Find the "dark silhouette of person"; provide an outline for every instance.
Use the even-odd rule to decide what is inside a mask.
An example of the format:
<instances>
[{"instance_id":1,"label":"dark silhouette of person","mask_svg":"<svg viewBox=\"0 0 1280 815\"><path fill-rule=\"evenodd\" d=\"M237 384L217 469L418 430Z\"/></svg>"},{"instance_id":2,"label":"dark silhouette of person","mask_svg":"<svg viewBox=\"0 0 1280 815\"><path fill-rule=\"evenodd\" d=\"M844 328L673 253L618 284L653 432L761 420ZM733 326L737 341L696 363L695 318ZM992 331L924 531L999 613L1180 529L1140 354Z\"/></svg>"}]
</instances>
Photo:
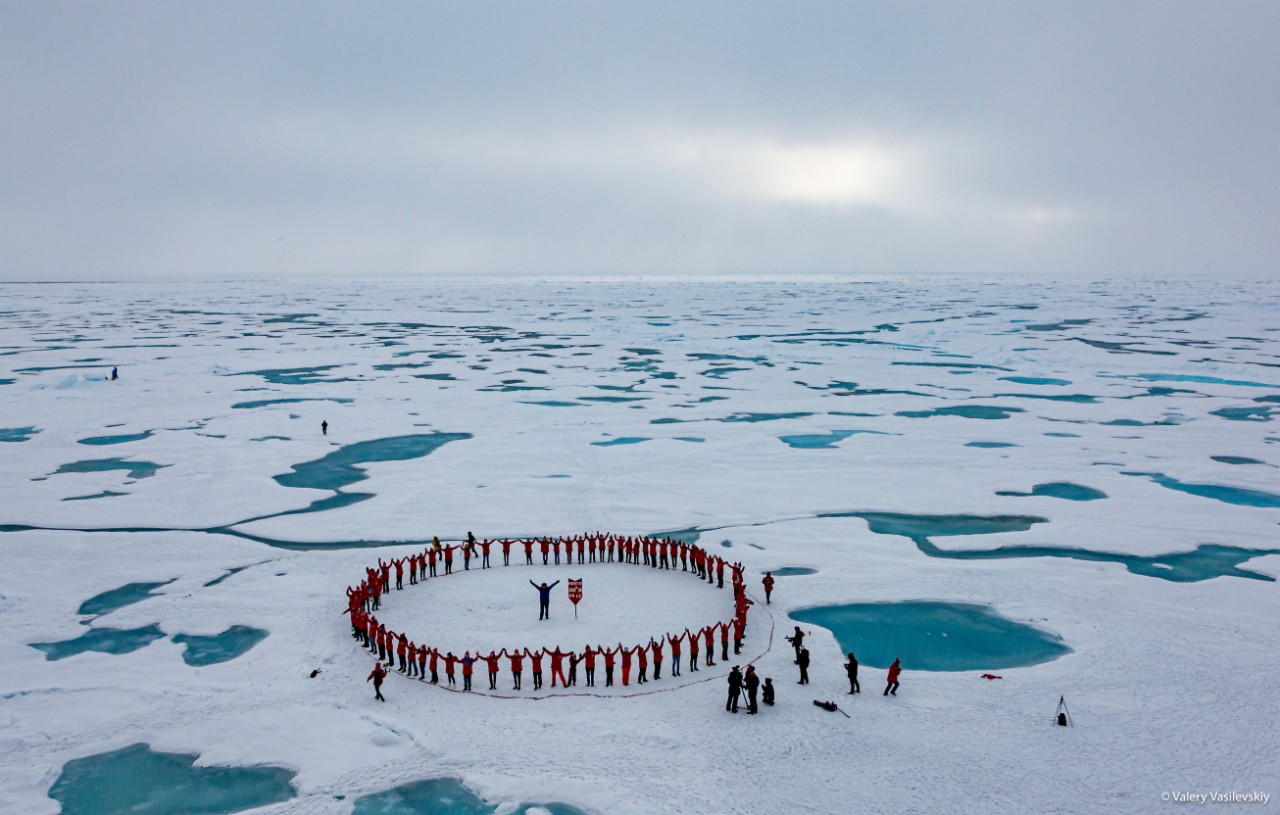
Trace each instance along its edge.
<instances>
[{"instance_id":1,"label":"dark silhouette of person","mask_svg":"<svg viewBox=\"0 0 1280 815\"><path fill-rule=\"evenodd\" d=\"M848 652L848 661L845 665L847 674L850 684L849 694L860 693L860 685L858 679L858 668L859 664L853 652Z\"/></svg>"},{"instance_id":2,"label":"dark silhouette of person","mask_svg":"<svg viewBox=\"0 0 1280 815\"><path fill-rule=\"evenodd\" d=\"M758 710L757 692L761 681L755 672L753 666L749 665L743 678L743 685L747 693L748 714L756 714Z\"/></svg>"},{"instance_id":3,"label":"dark silhouette of person","mask_svg":"<svg viewBox=\"0 0 1280 815\"><path fill-rule=\"evenodd\" d=\"M901 671L900 659L896 658L888 670L886 689L883 695L895 695L899 685L898 679Z\"/></svg>"},{"instance_id":4,"label":"dark silhouette of person","mask_svg":"<svg viewBox=\"0 0 1280 815\"><path fill-rule=\"evenodd\" d=\"M110 377L111 380L114 381L118 379L118 367L113 367Z\"/></svg>"},{"instance_id":5,"label":"dark silhouette of person","mask_svg":"<svg viewBox=\"0 0 1280 815\"><path fill-rule=\"evenodd\" d=\"M771 678L765 678L762 690L762 700L764 704L771 706L775 705L775 690L771 680Z\"/></svg>"},{"instance_id":6,"label":"dark silhouette of person","mask_svg":"<svg viewBox=\"0 0 1280 815\"><path fill-rule=\"evenodd\" d=\"M327 432L328 426L327 420L322 420L321 426L322 430L322 434L327 436Z\"/></svg>"},{"instance_id":7,"label":"dark silhouette of person","mask_svg":"<svg viewBox=\"0 0 1280 815\"><path fill-rule=\"evenodd\" d=\"M726 704L726 710L734 713L738 712L738 703L740 696L743 677L738 666L734 666L731 671L728 677L728 696Z\"/></svg>"},{"instance_id":8,"label":"dark silhouette of person","mask_svg":"<svg viewBox=\"0 0 1280 815\"><path fill-rule=\"evenodd\" d=\"M810 657L807 648L803 648L799 649L797 662L800 670L800 678L798 684L809 684L808 669L810 662Z\"/></svg>"},{"instance_id":9,"label":"dark silhouette of person","mask_svg":"<svg viewBox=\"0 0 1280 815\"><path fill-rule=\"evenodd\" d=\"M544 582L540 585L534 583L530 580L530 585L534 586L539 593L540 613L539 620L549 619L549 606L550 592L559 582L558 580L550 585Z\"/></svg>"},{"instance_id":10,"label":"dark silhouette of person","mask_svg":"<svg viewBox=\"0 0 1280 815\"><path fill-rule=\"evenodd\" d=\"M382 694L380 689L384 679L387 674L382 665L381 662L377 662L366 681L372 680L374 684L375 694L375 698L380 701L386 701Z\"/></svg>"},{"instance_id":11,"label":"dark silhouette of person","mask_svg":"<svg viewBox=\"0 0 1280 815\"><path fill-rule=\"evenodd\" d=\"M798 664L800 651L803 646L804 637L804 633L799 626L795 626L794 635L784 638L793 645L792 646L796 654L795 664Z\"/></svg>"}]
</instances>

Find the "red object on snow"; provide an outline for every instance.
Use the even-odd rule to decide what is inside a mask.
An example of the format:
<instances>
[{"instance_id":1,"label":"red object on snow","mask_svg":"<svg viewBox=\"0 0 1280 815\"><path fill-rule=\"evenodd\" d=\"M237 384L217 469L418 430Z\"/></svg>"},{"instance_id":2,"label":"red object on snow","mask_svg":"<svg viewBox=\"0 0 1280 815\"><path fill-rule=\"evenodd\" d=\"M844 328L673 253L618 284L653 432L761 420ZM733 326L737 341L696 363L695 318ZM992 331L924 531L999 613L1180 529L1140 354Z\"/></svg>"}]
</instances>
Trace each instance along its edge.
<instances>
[{"instance_id":1,"label":"red object on snow","mask_svg":"<svg viewBox=\"0 0 1280 815\"><path fill-rule=\"evenodd\" d=\"M984 678L988 680L993 680L1002 679L1002 676L995 675L988 673L981 674L981 678Z\"/></svg>"}]
</instances>

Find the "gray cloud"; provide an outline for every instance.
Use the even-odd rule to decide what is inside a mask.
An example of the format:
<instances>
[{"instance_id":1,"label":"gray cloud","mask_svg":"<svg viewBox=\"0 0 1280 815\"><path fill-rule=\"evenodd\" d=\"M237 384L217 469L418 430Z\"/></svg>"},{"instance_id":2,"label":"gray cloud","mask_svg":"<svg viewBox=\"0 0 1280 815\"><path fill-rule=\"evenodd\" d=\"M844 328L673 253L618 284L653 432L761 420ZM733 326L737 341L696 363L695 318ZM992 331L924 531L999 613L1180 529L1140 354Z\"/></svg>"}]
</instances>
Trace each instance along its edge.
<instances>
[{"instance_id":1,"label":"gray cloud","mask_svg":"<svg viewBox=\"0 0 1280 815\"><path fill-rule=\"evenodd\" d=\"M1273 144L1280 125L1279 5L1268 3L411 3L10 3L0 6L0 278L31 279L525 271L587 273L976 271L1003 274L1275 275L1280 167Z\"/></svg>"}]
</instances>

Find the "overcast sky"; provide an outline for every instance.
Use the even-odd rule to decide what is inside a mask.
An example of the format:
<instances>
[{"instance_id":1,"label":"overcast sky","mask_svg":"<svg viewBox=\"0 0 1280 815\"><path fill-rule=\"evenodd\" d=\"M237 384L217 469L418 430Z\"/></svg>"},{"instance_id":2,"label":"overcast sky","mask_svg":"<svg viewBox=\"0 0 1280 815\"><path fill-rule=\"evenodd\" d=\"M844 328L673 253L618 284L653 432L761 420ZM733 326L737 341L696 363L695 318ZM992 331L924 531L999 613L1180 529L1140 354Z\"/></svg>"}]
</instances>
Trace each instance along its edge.
<instances>
[{"instance_id":1,"label":"overcast sky","mask_svg":"<svg viewBox=\"0 0 1280 815\"><path fill-rule=\"evenodd\" d=\"M1278 276L1280 230L1280 2L984 2L531 2L67 2L0 0L0 279L13 280L532 272L537 274L923 272L1011 275Z\"/></svg>"}]
</instances>

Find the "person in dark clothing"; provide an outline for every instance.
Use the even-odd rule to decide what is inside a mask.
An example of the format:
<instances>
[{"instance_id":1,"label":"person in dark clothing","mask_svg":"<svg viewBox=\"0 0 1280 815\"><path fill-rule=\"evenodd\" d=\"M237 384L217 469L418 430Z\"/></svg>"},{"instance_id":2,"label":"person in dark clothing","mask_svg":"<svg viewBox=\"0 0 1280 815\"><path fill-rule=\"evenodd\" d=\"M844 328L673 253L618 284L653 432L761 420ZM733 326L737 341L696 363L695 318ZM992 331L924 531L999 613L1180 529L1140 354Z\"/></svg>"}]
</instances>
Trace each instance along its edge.
<instances>
[{"instance_id":1,"label":"person in dark clothing","mask_svg":"<svg viewBox=\"0 0 1280 815\"><path fill-rule=\"evenodd\" d=\"M327 436L327 432L328 424L326 420L322 420L321 426L322 430L322 434Z\"/></svg>"},{"instance_id":2,"label":"person in dark clothing","mask_svg":"<svg viewBox=\"0 0 1280 815\"><path fill-rule=\"evenodd\" d=\"M113 367L110 377L111 380L114 381L118 379L118 367Z\"/></svg>"},{"instance_id":3,"label":"person in dark clothing","mask_svg":"<svg viewBox=\"0 0 1280 815\"><path fill-rule=\"evenodd\" d=\"M775 705L775 690L771 680L771 678L765 678L762 690L762 700L764 704L771 706Z\"/></svg>"},{"instance_id":4,"label":"person in dark clothing","mask_svg":"<svg viewBox=\"0 0 1280 815\"><path fill-rule=\"evenodd\" d=\"M380 701L386 701L381 692L380 688L386 675L387 675L380 662L377 662L366 681L373 680L375 691L375 698Z\"/></svg>"},{"instance_id":5,"label":"person in dark clothing","mask_svg":"<svg viewBox=\"0 0 1280 815\"><path fill-rule=\"evenodd\" d=\"M800 678L798 684L809 684L808 669L810 662L810 658L808 650L802 647L798 653L797 663L800 669Z\"/></svg>"},{"instance_id":6,"label":"person in dark clothing","mask_svg":"<svg viewBox=\"0 0 1280 815\"><path fill-rule=\"evenodd\" d=\"M748 709L748 714L756 714L758 711L758 705L757 696L760 680L753 667L749 665L743 678L743 685L747 691Z\"/></svg>"},{"instance_id":7,"label":"person in dark clothing","mask_svg":"<svg viewBox=\"0 0 1280 815\"><path fill-rule=\"evenodd\" d=\"M848 661L845 666L850 685L849 694L860 693L860 685L858 679L858 668L859 664L854 654L851 651L848 655Z\"/></svg>"},{"instance_id":8,"label":"person in dark clothing","mask_svg":"<svg viewBox=\"0 0 1280 815\"><path fill-rule=\"evenodd\" d=\"M886 688L883 695L895 695L899 685L898 679L901 671L900 660L896 657L888 671Z\"/></svg>"},{"instance_id":9,"label":"person in dark clothing","mask_svg":"<svg viewBox=\"0 0 1280 815\"><path fill-rule=\"evenodd\" d=\"M742 681L742 675L738 666L734 666L728 677L728 696L726 704L726 711L734 712L738 712L738 702L740 697Z\"/></svg>"},{"instance_id":10,"label":"person in dark clothing","mask_svg":"<svg viewBox=\"0 0 1280 815\"><path fill-rule=\"evenodd\" d=\"M544 582L540 585L534 583L531 579L529 584L533 586L539 591L540 613L539 620L549 619L549 606L550 592L559 582L558 580L550 585Z\"/></svg>"},{"instance_id":11,"label":"person in dark clothing","mask_svg":"<svg viewBox=\"0 0 1280 815\"><path fill-rule=\"evenodd\" d=\"M804 633L799 626L795 626L793 635L785 638L792 646L796 654L795 664L798 664L799 658L799 653L803 646L804 637Z\"/></svg>"}]
</instances>

